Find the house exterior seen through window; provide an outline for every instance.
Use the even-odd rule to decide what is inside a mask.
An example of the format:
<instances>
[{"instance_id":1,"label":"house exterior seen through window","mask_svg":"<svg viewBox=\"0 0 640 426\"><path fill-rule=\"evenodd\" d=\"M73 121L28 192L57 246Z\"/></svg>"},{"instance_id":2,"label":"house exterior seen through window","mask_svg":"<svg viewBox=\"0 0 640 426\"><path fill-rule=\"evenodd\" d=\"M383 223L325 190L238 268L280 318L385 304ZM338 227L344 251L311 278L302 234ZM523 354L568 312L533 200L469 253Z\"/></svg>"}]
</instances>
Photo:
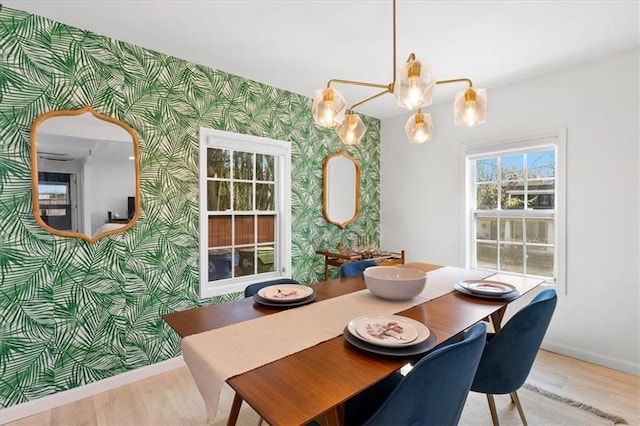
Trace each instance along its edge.
<instances>
[{"instance_id":1,"label":"house exterior seen through window","mask_svg":"<svg viewBox=\"0 0 640 426\"><path fill-rule=\"evenodd\" d=\"M553 282L557 280L564 261L563 227L559 228L563 216L564 184L564 145L559 134L482 147L476 146L467 149L465 156L467 176L467 216L469 222L467 228L467 263L470 267L528 276L541 277Z\"/></svg>"},{"instance_id":2,"label":"house exterior seen through window","mask_svg":"<svg viewBox=\"0 0 640 426\"><path fill-rule=\"evenodd\" d=\"M290 154L289 145L283 142L201 128L200 169L201 207L201 296L206 297L240 291L248 284L290 274Z\"/></svg>"}]
</instances>

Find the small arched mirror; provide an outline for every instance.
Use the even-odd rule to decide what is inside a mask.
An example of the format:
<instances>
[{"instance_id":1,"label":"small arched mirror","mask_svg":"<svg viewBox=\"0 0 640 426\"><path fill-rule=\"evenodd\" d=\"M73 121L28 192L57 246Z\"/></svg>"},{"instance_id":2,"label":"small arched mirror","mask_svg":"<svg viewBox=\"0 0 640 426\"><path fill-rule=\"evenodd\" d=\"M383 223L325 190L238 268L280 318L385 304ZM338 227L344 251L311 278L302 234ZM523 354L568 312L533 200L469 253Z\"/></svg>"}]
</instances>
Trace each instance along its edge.
<instances>
[{"instance_id":1,"label":"small arched mirror","mask_svg":"<svg viewBox=\"0 0 640 426\"><path fill-rule=\"evenodd\" d=\"M55 235L80 238L93 242L107 235L121 232L131 227L137 220L140 213L139 157L137 138L134 131L126 124L114 118L103 115L87 106L77 110L63 110L46 113L36 118L31 128L32 191L34 216L37 222L46 230Z\"/></svg>"},{"instance_id":2,"label":"small arched mirror","mask_svg":"<svg viewBox=\"0 0 640 426\"><path fill-rule=\"evenodd\" d=\"M323 170L323 214L327 222L331 223L341 228L344 228L356 220L359 214L360 208L360 165L356 159L343 150L337 153L331 154L325 158Z\"/></svg>"}]
</instances>

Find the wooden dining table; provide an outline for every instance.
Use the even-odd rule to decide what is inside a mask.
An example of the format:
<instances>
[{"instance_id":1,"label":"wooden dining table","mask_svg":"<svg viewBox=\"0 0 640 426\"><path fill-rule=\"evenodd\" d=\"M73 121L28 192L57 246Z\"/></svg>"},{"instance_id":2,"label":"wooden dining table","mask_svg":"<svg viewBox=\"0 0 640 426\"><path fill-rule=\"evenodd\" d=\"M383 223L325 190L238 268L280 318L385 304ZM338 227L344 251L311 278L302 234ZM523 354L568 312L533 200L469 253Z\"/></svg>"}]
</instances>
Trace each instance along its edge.
<instances>
[{"instance_id":1,"label":"wooden dining table","mask_svg":"<svg viewBox=\"0 0 640 426\"><path fill-rule=\"evenodd\" d=\"M350 398L421 356L386 356L360 350L349 343L341 335L227 379L227 383L236 392L227 424L232 425L236 423L241 404L245 400L269 425L301 425L313 420L325 425L341 425L343 418L343 403ZM462 294L452 288L449 293L397 313L425 324L431 332L436 334L438 345L446 343L452 337L478 322L490 318L495 330L499 330L508 305L514 300L485 299ZM282 310L260 305L251 298L244 298L235 301L201 307L162 315L164 319L182 338L269 315L276 314ZM366 288L362 275L320 282L312 285L319 302L362 290ZM486 278L511 284L519 290L519 297L539 286L544 280L497 274ZM427 272L439 269L441 265L413 262L401 266L423 270Z\"/></svg>"}]
</instances>

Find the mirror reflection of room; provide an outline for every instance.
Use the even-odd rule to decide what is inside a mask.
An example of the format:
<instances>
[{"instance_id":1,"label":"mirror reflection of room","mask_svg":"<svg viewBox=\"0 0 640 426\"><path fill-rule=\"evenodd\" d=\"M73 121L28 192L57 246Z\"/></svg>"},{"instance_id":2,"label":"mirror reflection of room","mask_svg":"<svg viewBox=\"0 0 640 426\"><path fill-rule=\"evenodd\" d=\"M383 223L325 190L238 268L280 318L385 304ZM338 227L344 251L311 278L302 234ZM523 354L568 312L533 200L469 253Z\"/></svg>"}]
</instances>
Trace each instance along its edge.
<instances>
[{"instance_id":1,"label":"mirror reflection of room","mask_svg":"<svg viewBox=\"0 0 640 426\"><path fill-rule=\"evenodd\" d=\"M37 207L34 211L48 230L59 235L76 236L90 240L96 239L104 233L124 228L136 217L138 203L136 201L137 186L135 142L132 132L122 123L112 119L106 120L88 107L81 110L51 112L40 117L34 122L32 139L36 144L36 161L34 165L34 183L37 176Z\"/></svg>"},{"instance_id":2,"label":"mirror reflection of room","mask_svg":"<svg viewBox=\"0 0 640 426\"><path fill-rule=\"evenodd\" d=\"M326 220L331 223L341 228L343 228L357 220L360 209L360 167L359 163L355 158L345 151L340 151L326 157L324 164L323 177L323 213Z\"/></svg>"}]
</instances>

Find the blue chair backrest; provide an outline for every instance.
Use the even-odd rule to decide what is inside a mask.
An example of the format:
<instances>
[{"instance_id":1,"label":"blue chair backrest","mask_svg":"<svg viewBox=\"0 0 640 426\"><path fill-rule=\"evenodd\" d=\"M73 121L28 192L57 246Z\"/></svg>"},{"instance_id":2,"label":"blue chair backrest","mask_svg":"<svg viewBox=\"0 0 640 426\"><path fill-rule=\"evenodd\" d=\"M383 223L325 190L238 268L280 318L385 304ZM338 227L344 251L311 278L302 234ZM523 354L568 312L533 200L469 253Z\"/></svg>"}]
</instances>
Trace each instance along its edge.
<instances>
[{"instance_id":1,"label":"blue chair backrest","mask_svg":"<svg viewBox=\"0 0 640 426\"><path fill-rule=\"evenodd\" d=\"M488 341L481 359L471 390L491 394L505 394L513 392L520 388L525 381L530 371L550 322L557 303L557 295L555 289L548 289L542 291L527 305L520 310Z\"/></svg>"},{"instance_id":2,"label":"blue chair backrest","mask_svg":"<svg viewBox=\"0 0 640 426\"><path fill-rule=\"evenodd\" d=\"M459 340L437 349L417 362L411 371L406 375L380 407L365 424L370 425L456 425L460 418L486 339L486 324L478 323L460 336Z\"/></svg>"},{"instance_id":3,"label":"blue chair backrest","mask_svg":"<svg viewBox=\"0 0 640 426\"><path fill-rule=\"evenodd\" d=\"M267 281L251 284L246 287L244 291L244 297L251 297L255 294L261 289L268 286L272 285L285 284L300 284L297 280L286 278L278 279Z\"/></svg>"},{"instance_id":4,"label":"blue chair backrest","mask_svg":"<svg viewBox=\"0 0 640 426\"><path fill-rule=\"evenodd\" d=\"M350 262L345 263L340 266L340 277L347 277L359 275L362 275L364 270L369 267L378 266L378 265L375 261L367 260L358 261Z\"/></svg>"}]
</instances>

